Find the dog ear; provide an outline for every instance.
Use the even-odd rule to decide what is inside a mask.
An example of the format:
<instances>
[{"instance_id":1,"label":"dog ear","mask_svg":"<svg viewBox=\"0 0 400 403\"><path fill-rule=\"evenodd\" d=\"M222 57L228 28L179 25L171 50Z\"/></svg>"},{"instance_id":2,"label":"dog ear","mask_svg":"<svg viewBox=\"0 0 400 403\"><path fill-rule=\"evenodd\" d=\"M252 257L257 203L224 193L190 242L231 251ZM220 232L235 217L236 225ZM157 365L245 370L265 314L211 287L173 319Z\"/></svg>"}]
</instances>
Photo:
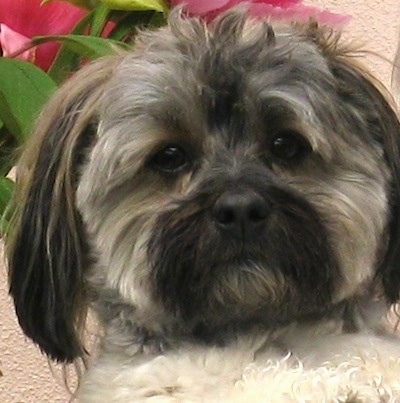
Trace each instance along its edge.
<instances>
[{"instance_id":1,"label":"dog ear","mask_svg":"<svg viewBox=\"0 0 400 403\"><path fill-rule=\"evenodd\" d=\"M113 63L111 57L96 62L76 74L54 96L40 116L35 130L25 149L17 169L17 189L13 204L15 212L7 237L7 254L9 270L10 292L14 300L17 315L23 331L46 353L54 360L68 362L84 354L84 350L81 335L86 316L85 292L82 272L88 263L84 232L75 204L75 193L78 176L78 168L85 150L95 139L98 106L102 98L104 87L111 74Z\"/></svg>"},{"instance_id":2,"label":"dog ear","mask_svg":"<svg viewBox=\"0 0 400 403\"><path fill-rule=\"evenodd\" d=\"M365 137L380 144L384 152L385 158L391 174L391 182L389 192L389 212L390 216L388 232L388 239L381 241L388 243L382 247L387 250L378 261L377 278L381 282L386 300L390 303L394 303L400 300L400 125L398 112L393 99L383 85L379 82L356 61L358 55L348 47L341 45L340 35L325 29L321 29L314 23L308 28L308 34L326 58L337 83L337 93L343 105L347 105L350 113L355 114L354 124L360 125L359 132L364 133Z\"/></svg>"}]
</instances>

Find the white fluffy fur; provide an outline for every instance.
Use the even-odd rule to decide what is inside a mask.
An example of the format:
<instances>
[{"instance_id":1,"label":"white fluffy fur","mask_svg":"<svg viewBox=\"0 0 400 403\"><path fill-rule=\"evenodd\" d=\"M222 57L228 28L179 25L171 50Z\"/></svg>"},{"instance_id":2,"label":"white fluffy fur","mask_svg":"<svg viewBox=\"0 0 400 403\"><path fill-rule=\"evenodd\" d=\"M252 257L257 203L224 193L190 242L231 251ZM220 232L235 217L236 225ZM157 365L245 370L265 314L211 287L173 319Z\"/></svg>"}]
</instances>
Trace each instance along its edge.
<instances>
[{"instance_id":1,"label":"white fluffy fur","mask_svg":"<svg viewBox=\"0 0 400 403\"><path fill-rule=\"evenodd\" d=\"M331 325L327 322L323 328L287 328L285 334L273 335L257 334L242 338L225 348L188 345L177 350L145 358L142 354L131 358L115 355L104 355L84 379L80 393L80 400L90 402L212 402L342 402L389 403L400 402L400 348L398 340L364 333L343 335L324 334Z\"/></svg>"}]
</instances>

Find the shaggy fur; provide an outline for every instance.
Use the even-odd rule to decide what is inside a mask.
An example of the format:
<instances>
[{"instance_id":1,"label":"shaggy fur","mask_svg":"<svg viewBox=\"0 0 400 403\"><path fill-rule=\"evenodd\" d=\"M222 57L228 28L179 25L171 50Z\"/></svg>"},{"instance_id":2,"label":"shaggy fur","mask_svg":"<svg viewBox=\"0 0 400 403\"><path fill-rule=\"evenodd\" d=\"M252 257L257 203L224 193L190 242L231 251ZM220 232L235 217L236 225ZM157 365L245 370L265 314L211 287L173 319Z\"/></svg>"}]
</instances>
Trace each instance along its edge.
<instances>
[{"instance_id":1,"label":"shaggy fur","mask_svg":"<svg viewBox=\"0 0 400 403\"><path fill-rule=\"evenodd\" d=\"M400 172L399 145L400 125L395 110L373 79L357 63L353 53L340 45L339 37L313 23L303 25L271 24L250 19L242 10L228 13L209 26L195 19L173 15L167 28L141 34L133 51L99 60L75 75L50 101L21 160L14 226L8 241L11 292L23 331L54 360L69 362L85 354L81 335L88 306L93 306L104 330L99 357L82 381L79 394L82 402L180 401L189 402L245 401L400 402L400 342L380 326L391 304L398 301L400 288Z\"/></svg>"}]
</instances>

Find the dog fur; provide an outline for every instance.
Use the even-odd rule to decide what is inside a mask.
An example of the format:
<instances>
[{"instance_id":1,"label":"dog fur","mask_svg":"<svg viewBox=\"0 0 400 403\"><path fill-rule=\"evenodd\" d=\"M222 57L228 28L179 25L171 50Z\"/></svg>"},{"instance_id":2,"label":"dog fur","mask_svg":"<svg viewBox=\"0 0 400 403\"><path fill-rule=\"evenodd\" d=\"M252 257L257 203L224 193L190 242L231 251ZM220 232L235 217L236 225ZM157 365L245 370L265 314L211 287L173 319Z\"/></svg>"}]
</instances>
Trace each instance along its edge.
<instances>
[{"instance_id":1,"label":"dog fur","mask_svg":"<svg viewBox=\"0 0 400 403\"><path fill-rule=\"evenodd\" d=\"M358 64L356 54L341 43L340 36L312 22L305 24L268 23L250 18L242 9L227 13L209 25L173 12L168 27L140 34L133 50L98 60L77 73L55 95L42 114L19 164L15 219L7 242L11 291L22 330L54 360L68 363L86 354L82 338L88 308L93 306L103 329L99 357L80 383L79 400L85 402L224 402L258 401L263 402L400 402L400 341L381 325L391 305L398 301L400 289L400 123L395 109L382 87Z\"/></svg>"}]
</instances>

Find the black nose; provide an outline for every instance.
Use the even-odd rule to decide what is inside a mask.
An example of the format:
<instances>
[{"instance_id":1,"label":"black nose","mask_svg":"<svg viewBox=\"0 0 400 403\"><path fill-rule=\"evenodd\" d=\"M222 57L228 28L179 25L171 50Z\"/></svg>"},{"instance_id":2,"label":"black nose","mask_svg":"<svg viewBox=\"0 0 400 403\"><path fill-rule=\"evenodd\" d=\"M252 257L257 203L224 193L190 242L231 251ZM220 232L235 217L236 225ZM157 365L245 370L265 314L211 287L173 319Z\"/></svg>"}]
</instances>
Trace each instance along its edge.
<instances>
[{"instance_id":1,"label":"black nose","mask_svg":"<svg viewBox=\"0 0 400 403\"><path fill-rule=\"evenodd\" d=\"M252 191L244 192L225 192L216 201L213 208L213 214L217 227L222 230L231 232L233 234L239 236L249 235L255 233L261 229L265 223L269 210L268 203L258 194Z\"/></svg>"}]
</instances>

